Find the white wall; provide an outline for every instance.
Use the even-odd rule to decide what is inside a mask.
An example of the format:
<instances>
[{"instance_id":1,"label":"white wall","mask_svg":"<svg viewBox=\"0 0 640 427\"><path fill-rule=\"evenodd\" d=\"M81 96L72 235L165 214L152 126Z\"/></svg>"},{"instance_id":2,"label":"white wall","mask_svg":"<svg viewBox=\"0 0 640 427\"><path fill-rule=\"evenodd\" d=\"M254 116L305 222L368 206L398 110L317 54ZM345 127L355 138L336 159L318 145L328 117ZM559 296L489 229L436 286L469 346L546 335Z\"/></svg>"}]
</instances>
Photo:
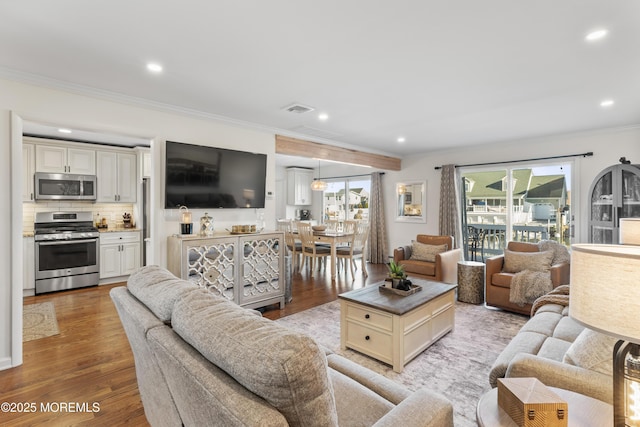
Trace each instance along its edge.
<instances>
[{"instance_id":1,"label":"white wall","mask_svg":"<svg viewBox=\"0 0 640 427\"><path fill-rule=\"evenodd\" d=\"M11 145L11 113L26 120L100 132L122 134L152 139L152 203L155 219L152 231L153 249L156 264L166 265L166 237L178 231L178 216L162 209L162 196L164 141L169 140L265 153L268 157L267 172L267 191L275 192L274 134L217 122L206 118L200 119L181 114L162 111L0 79L0 199L6 201L0 208L0 231L5 238L0 241L0 369L21 364L21 341L11 335L20 336L22 308L21 236L22 226L21 191L21 148L19 143ZM586 208L586 194L593 179L600 170L618 162L619 157L624 156L640 164L640 129L607 130L582 134L559 136L431 153L403 158L403 171L387 172L383 177L388 235L388 250L407 243L419 233L437 233L440 173L433 168L446 163L462 164L559 155L590 151L595 153L593 157L577 160L573 191L583 212ZM427 222L423 224L398 223L394 221L395 182L410 180L427 180ZM256 213L253 209L211 211L217 229L223 229L235 223L255 221ZM275 225L275 200L267 198L264 213L268 227ZM322 175L349 175L353 167L322 169ZM587 236L586 223L580 220L578 242ZM195 223L204 212L199 210L193 213Z\"/></svg>"},{"instance_id":2,"label":"white wall","mask_svg":"<svg viewBox=\"0 0 640 427\"><path fill-rule=\"evenodd\" d=\"M433 168L447 164L472 164L566 155L593 151L594 156L576 159L572 185L573 204L579 208L580 216L576 218L576 237L573 243L584 242L588 239L587 208L589 187L597 174L606 167L617 164L620 157L625 156L634 163L640 164L640 127L639 128L613 129L524 140L444 151L430 153L418 156L408 156L402 159L402 170L397 172L387 172L384 177L385 214L388 227L388 251L392 254L393 248L408 244L418 233L431 234L438 234L438 211L440 192L440 171ZM394 222L394 194L396 181L427 180L427 223L419 224Z\"/></svg>"},{"instance_id":3,"label":"white wall","mask_svg":"<svg viewBox=\"0 0 640 427\"><path fill-rule=\"evenodd\" d=\"M11 339L11 334L22 315L21 299L13 288L21 290L22 216L21 201L21 146L11 146L11 113L25 120L106 133L122 134L152 139L152 203L155 219L152 230L153 252L156 256L153 262L166 266L166 238L172 234L178 232L178 216L162 210L162 167L164 152L164 141L169 140L263 153L268 155L267 168L267 192L275 189L275 146L273 134L221 123L207 118L200 119L177 113L169 113L107 100L0 79L0 189L0 199L6 201L0 207L0 225L3 238L0 243L0 369L21 364L21 339ZM253 222L256 218L256 209L233 209L208 213L214 218L216 229L223 229L235 223ZM264 212L267 224L275 224L275 203L272 197L266 200ZM196 209L192 214L196 223L205 211ZM9 160L14 152L15 162ZM11 176L18 177L12 183Z\"/></svg>"}]
</instances>

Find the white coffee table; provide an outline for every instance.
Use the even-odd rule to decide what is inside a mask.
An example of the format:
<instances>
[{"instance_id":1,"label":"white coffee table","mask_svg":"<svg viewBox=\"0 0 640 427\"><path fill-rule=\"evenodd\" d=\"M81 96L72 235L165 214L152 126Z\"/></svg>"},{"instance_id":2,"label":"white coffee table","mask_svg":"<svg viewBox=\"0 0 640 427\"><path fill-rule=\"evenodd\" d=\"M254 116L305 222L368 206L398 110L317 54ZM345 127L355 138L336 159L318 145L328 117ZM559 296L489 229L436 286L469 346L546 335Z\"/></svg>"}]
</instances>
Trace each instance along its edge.
<instances>
[{"instance_id":1,"label":"white coffee table","mask_svg":"<svg viewBox=\"0 0 640 427\"><path fill-rule=\"evenodd\" d=\"M413 284L422 286L422 290L408 296L403 296L384 292L379 289L380 283L338 295L341 306L341 349L350 348L368 355L380 361L392 365L395 372L402 372L403 366L444 335L454 329L455 293L456 285L417 279L412 279Z\"/></svg>"}]
</instances>

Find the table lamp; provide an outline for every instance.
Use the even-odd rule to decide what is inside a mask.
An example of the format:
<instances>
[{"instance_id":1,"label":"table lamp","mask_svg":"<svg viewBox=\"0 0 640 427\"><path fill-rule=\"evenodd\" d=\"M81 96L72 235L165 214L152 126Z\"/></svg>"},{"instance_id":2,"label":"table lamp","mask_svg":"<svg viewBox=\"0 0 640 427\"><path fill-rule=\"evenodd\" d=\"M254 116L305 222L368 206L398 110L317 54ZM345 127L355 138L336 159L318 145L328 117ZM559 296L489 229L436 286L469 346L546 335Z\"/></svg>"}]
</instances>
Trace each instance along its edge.
<instances>
[{"instance_id":1,"label":"table lamp","mask_svg":"<svg viewBox=\"0 0 640 427\"><path fill-rule=\"evenodd\" d=\"M180 206L179 210L181 214L180 227L181 234L185 235L188 234L192 234L192 226L193 228L192 219L192 213L187 210L189 209L185 206Z\"/></svg>"},{"instance_id":2,"label":"table lamp","mask_svg":"<svg viewBox=\"0 0 640 427\"><path fill-rule=\"evenodd\" d=\"M640 245L640 218L621 218L619 221L619 240L620 244L629 245Z\"/></svg>"},{"instance_id":3,"label":"table lamp","mask_svg":"<svg viewBox=\"0 0 640 427\"><path fill-rule=\"evenodd\" d=\"M613 349L613 377L614 427L633 426L640 426L640 344L640 276L640 246L618 245L574 244L572 248L571 263L571 285L569 311L571 317L588 328L620 339Z\"/></svg>"}]
</instances>

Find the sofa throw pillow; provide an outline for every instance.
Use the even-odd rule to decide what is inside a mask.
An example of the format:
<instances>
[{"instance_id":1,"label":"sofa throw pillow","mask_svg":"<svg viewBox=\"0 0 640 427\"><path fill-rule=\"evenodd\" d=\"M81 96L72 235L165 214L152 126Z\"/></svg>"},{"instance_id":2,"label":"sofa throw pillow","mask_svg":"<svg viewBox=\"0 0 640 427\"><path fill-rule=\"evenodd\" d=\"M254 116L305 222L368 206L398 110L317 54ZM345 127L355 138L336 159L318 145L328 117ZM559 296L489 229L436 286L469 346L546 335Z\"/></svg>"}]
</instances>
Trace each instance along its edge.
<instances>
[{"instance_id":1,"label":"sofa throw pillow","mask_svg":"<svg viewBox=\"0 0 640 427\"><path fill-rule=\"evenodd\" d=\"M535 252L517 252L506 249L504 251L504 262L503 271L510 273L517 273L525 270L536 271L548 271L551 266L551 262L553 258L553 251Z\"/></svg>"},{"instance_id":2,"label":"sofa throw pillow","mask_svg":"<svg viewBox=\"0 0 640 427\"><path fill-rule=\"evenodd\" d=\"M613 348L618 339L586 328L578 336L564 355L563 362L572 365L598 372L609 376L613 374Z\"/></svg>"},{"instance_id":3,"label":"sofa throw pillow","mask_svg":"<svg viewBox=\"0 0 640 427\"><path fill-rule=\"evenodd\" d=\"M438 245L432 245L421 243L416 241L412 241L412 252L410 258L412 260L426 261L431 262L435 262L436 255L440 253L444 252L448 250L448 244Z\"/></svg>"},{"instance_id":4,"label":"sofa throw pillow","mask_svg":"<svg viewBox=\"0 0 640 427\"><path fill-rule=\"evenodd\" d=\"M264 399L282 413L290 426L337 426L337 415L332 385L329 378L325 353L311 337L284 327L268 319L257 316L250 311L205 290L185 295L175 306L172 318L173 330L210 361L228 374L247 389Z\"/></svg>"}]
</instances>

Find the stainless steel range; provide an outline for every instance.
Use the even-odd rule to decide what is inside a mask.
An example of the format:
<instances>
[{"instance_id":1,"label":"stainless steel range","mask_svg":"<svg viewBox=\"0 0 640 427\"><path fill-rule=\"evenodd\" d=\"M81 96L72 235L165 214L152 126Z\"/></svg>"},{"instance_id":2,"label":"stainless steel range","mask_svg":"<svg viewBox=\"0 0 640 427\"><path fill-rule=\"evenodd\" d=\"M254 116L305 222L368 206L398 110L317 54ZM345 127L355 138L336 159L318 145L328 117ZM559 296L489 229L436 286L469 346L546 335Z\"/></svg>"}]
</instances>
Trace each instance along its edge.
<instances>
[{"instance_id":1,"label":"stainless steel range","mask_svg":"<svg viewBox=\"0 0 640 427\"><path fill-rule=\"evenodd\" d=\"M35 294L83 287L97 285L99 281L99 231L93 224L91 212L43 212L36 213L34 229L36 277Z\"/></svg>"}]
</instances>

